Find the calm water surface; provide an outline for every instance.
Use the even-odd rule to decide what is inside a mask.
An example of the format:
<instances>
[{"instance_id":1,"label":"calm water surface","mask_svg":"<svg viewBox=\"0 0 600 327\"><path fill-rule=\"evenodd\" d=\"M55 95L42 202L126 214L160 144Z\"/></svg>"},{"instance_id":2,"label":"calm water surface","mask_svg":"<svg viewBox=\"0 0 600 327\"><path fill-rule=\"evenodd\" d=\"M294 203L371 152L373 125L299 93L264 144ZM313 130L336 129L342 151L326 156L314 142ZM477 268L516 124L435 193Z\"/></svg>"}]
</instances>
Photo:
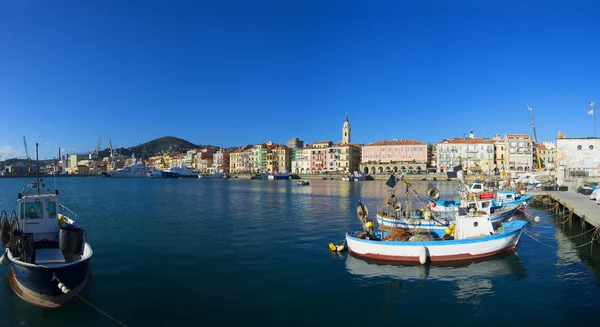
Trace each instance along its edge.
<instances>
[{"instance_id":1,"label":"calm water surface","mask_svg":"<svg viewBox=\"0 0 600 327\"><path fill-rule=\"evenodd\" d=\"M387 188L384 181L349 182L316 180L308 186L297 186L294 181L229 180L58 178L45 181L61 190L62 203L79 214L81 223L90 235L94 253L93 261L94 283L86 299L129 326L221 325L256 325L267 326L298 325L374 325L431 324L473 326L537 325L542 326L597 326L600 322L600 246L576 248L590 239L583 237L568 238L581 232L579 223L564 226L541 210L529 210L532 216L539 215L542 221L528 225L528 230L539 237L538 241L523 235L515 253L483 261L451 266L383 265L329 252L328 242L341 243L345 231L361 229L354 210L361 199L373 214ZM9 287L6 267L0 267L0 326L118 326L80 300L56 312L40 309L21 301ZM18 192L29 179L0 179L0 208L13 210ZM449 181L439 183L413 182L422 192L435 185L449 198L457 186Z\"/></svg>"}]
</instances>

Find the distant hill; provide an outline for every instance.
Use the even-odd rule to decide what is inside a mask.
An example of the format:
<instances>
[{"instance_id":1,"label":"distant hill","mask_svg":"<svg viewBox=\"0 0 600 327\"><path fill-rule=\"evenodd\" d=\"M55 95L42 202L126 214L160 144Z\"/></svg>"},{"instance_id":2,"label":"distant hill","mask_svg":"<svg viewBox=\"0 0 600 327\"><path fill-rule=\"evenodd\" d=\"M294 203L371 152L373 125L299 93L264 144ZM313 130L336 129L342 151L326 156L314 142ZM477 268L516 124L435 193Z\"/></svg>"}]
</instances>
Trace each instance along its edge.
<instances>
[{"instance_id":1,"label":"distant hill","mask_svg":"<svg viewBox=\"0 0 600 327\"><path fill-rule=\"evenodd\" d=\"M116 149L118 153L125 156L129 156L135 153L136 157L143 156L149 156L174 152L185 152L192 149L206 147L211 145L197 145L182 139L170 136L165 136L133 147ZM100 156L108 156L110 150L106 149L100 152ZM220 147L212 146L218 149Z\"/></svg>"}]
</instances>

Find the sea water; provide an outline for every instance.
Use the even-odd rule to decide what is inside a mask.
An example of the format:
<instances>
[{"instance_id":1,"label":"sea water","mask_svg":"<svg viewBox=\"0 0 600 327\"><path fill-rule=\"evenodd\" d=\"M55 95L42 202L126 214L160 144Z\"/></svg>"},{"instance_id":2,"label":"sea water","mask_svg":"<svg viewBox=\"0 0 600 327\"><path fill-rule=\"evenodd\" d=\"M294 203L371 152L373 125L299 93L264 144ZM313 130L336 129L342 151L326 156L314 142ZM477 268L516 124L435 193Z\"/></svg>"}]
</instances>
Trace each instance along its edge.
<instances>
[{"instance_id":1,"label":"sea water","mask_svg":"<svg viewBox=\"0 0 600 327\"><path fill-rule=\"evenodd\" d=\"M59 189L63 204L78 214L80 223L89 234L94 252L92 262L93 284L85 299L115 319L129 326L286 326L401 326L433 325L488 326L597 326L600 306L600 245L579 246L588 242L590 234L573 238L582 231L577 221L571 225L552 218L549 211L528 208L527 217L540 216L540 223L531 222L526 229L533 237L523 234L515 252L480 261L440 266L378 264L328 251L328 243L342 244L345 231L360 230L355 208L359 200L366 204L372 218L388 189L384 181L347 182L330 180L311 180L310 186L298 186L295 181L196 179L63 178L46 178L42 183ZM21 300L9 287L7 267L0 267L0 326L119 326L115 322L81 300L55 311L40 309ZM0 178L0 209L14 210L17 194L29 180L25 178ZM447 200L451 198L458 185L454 182L434 182L414 181L413 186L422 193L436 186ZM397 184L396 195L405 195L405 185Z\"/></svg>"}]
</instances>

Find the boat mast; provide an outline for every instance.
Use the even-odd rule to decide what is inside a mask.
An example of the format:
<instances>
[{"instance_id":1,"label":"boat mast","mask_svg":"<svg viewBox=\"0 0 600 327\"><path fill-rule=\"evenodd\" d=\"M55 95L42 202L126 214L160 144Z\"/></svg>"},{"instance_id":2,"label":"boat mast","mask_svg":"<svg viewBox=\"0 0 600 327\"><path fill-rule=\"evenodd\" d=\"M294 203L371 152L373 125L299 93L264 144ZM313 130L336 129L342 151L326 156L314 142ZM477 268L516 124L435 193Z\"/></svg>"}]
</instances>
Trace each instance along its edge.
<instances>
[{"instance_id":1,"label":"boat mast","mask_svg":"<svg viewBox=\"0 0 600 327\"><path fill-rule=\"evenodd\" d=\"M37 187L37 192L39 196L40 194L40 187L39 168L39 164L38 147L38 143L36 143L36 169Z\"/></svg>"},{"instance_id":2,"label":"boat mast","mask_svg":"<svg viewBox=\"0 0 600 327\"><path fill-rule=\"evenodd\" d=\"M536 153L538 167L538 171L541 170L542 170L540 157L539 155L539 151L537 139L536 131L535 127L533 111L531 107L527 104L528 109L530 113L531 121L532 129L533 127L534 138Z\"/></svg>"}]
</instances>

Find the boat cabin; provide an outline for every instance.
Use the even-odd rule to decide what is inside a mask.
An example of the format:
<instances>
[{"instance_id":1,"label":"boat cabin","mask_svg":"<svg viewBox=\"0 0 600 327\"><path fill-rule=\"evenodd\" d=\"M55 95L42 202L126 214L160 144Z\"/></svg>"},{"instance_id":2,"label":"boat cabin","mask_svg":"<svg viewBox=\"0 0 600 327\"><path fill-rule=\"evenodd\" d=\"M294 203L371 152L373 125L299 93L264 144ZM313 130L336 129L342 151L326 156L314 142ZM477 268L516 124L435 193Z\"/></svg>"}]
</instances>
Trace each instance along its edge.
<instances>
[{"instance_id":1,"label":"boat cabin","mask_svg":"<svg viewBox=\"0 0 600 327\"><path fill-rule=\"evenodd\" d=\"M489 236L494 234L494 229L491 222L489 215L480 215L468 214L470 215L463 216L457 215L456 219L455 232L455 239L457 240L473 238L477 238L485 236Z\"/></svg>"},{"instance_id":2,"label":"boat cabin","mask_svg":"<svg viewBox=\"0 0 600 327\"><path fill-rule=\"evenodd\" d=\"M58 211L59 205L57 194L51 195L29 195L25 196L19 194L17 209L17 216L19 221L19 225L24 233L29 233L33 234L33 241L36 242L44 240L53 241L57 241L60 228L58 219L59 215Z\"/></svg>"}]
</instances>

